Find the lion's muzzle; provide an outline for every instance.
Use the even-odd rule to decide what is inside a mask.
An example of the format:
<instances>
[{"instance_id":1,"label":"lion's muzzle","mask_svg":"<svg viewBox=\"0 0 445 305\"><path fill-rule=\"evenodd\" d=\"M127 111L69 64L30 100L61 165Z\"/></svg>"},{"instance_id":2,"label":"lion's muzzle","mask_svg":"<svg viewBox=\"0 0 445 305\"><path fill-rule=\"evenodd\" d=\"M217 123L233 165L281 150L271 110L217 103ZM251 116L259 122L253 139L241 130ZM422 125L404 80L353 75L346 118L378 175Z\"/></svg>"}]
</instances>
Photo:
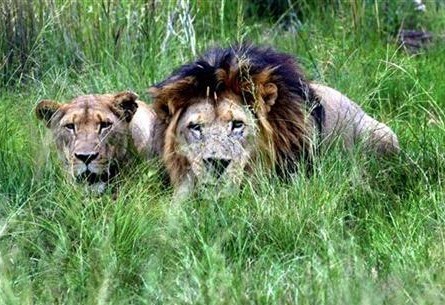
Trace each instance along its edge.
<instances>
[{"instance_id":1,"label":"lion's muzzle","mask_svg":"<svg viewBox=\"0 0 445 305\"><path fill-rule=\"evenodd\" d=\"M218 180L225 171L231 162L231 159L207 158L203 159L206 170L209 172L215 177L216 177Z\"/></svg>"}]
</instances>

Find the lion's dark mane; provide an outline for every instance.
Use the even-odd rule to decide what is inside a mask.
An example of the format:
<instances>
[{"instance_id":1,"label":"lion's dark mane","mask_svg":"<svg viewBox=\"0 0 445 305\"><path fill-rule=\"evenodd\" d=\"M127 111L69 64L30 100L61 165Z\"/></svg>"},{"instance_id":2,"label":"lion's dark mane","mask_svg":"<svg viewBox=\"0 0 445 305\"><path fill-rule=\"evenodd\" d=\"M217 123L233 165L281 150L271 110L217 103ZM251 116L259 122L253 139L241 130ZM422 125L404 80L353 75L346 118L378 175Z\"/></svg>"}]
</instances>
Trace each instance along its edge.
<instances>
[{"instance_id":1,"label":"lion's dark mane","mask_svg":"<svg viewBox=\"0 0 445 305\"><path fill-rule=\"evenodd\" d=\"M241 84L249 77L253 79L268 70L267 81L276 84L278 91L277 99L267 114L267 119L274 131L273 140L278 170L284 172L293 172L298 160L302 157L307 158L310 154L311 145L310 141L313 136L313 130L307 127L303 122L310 115L314 124L320 131L324 115L324 111L294 57L288 54L278 52L272 48L254 46L250 44L243 44L232 47L211 49L197 60L179 67L170 77L154 86L157 90L169 87L168 93L163 96L154 94L155 101L154 105L157 112L168 112L166 100L172 101L178 109L182 109L198 97L218 95L226 91L230 91L243 96L244 102L248 105L253 105L255 98L251 91L245 89Z\"/></svg>"},{"instance_id":2,"label":"lion's dark mane","mask_svg":"<svg viewBox=\"0 0 445 305\"><path fill-rule=\"evenodd\" d=\"M278 52L272 48L260 47L254 46L250 44L242 44L237 46L228 48L214 48L205 53L197 60L182 66L175 70L169 78L154 86L160 88L181 78L194 77L196 81L193 86L190 86L190 93L193 97L202 96L207 93L207 88L210 88L210 93L214 92L219 93L228 89L235 90L238 88L227 88L217 76L216 72L219 68L228 71L233 71L234 68L238 68L238 62L243 59L247 59L249 63L243 72L249 75L253 75L258 74L269 68L274 67L273 79L276 83L278 87L280 96L278 99L287 101L292 100L304 101L307 105L311 106L312 102L316 101L315 95L309 87L305 77L294 57L288 54Z\"/></svg>"}]
</instances>

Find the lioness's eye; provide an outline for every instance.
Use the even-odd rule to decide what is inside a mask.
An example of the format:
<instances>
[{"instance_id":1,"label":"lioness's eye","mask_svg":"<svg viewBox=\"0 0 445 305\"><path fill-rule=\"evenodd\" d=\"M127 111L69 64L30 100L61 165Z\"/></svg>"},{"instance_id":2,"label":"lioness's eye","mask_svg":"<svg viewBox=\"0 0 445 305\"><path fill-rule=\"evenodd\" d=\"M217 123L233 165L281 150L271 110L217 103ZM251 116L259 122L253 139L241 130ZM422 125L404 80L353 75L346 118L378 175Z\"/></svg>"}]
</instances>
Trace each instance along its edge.
<instances>
[{"instance_id":1,"label":"lioness's eye","mask_svg":"<svg viewBox=\"0 0 445 305\"><path fill-rule=\"evenodd\" d=\"M107 121L102 122L100 124L100 128L101 130L106 129L110 127L111 127L112 123Z\"/></svg>"},{"instance_id":2,"label":"lioness's eye","mask_svg":"<svg viewBox=\"0 0 445 305\"><path fill-rule=\"evenodd\" d=\"M64 126L66 129L74 131L75 129L75 125L71 123L67 124Z\"/></svg>"}]
</instances>

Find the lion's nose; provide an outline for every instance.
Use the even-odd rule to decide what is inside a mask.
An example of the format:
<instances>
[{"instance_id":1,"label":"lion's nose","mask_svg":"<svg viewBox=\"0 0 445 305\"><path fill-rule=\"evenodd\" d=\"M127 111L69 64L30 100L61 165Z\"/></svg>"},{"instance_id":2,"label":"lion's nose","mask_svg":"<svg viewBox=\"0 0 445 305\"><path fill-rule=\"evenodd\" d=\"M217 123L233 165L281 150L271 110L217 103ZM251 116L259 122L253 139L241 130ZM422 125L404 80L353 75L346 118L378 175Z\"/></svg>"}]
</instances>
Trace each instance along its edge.
<instances>
[{"instance_id":1,"label":"lion's nose","mask_svg":"<svg viewBox=\"0 0 445 305\"><path fill-rule=\"evenodd\" d=\"M75 153L75 157L80 160L84 162L87 165L92 161L96 159L98 157L99 153L93 152L87 152L85 153Z\"/></svg>"},{"instance_id":2,"label":"lion's nose","mask_svg":"<svg viewBox=\"0 0 445 305\"><path fill-rule=\"evenodd\" d=\"M221 175L226 169L232 160L228 159L224 159L210 158L206 158L205 160L204 158L204 163L207 170L212 172L218 179Z\"/></svg>"}]
</instances>

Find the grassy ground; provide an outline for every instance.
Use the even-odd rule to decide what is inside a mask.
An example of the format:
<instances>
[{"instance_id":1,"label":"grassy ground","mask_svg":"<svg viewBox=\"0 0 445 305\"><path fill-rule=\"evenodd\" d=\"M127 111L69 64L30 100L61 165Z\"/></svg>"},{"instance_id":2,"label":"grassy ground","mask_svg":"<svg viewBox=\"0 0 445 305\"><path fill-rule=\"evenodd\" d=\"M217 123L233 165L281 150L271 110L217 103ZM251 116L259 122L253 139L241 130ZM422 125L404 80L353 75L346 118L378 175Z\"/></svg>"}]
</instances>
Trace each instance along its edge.
<instances>
[{"instance_id":1,"label":"grassy ground","mask_svg":"<svg viewBox=\"0 0 445 305\"><path fill-rule=\"evenodd\" d=\"M255 18L255 5L225 0L191 2L192 23L177 17L169 36L167 29L168 16L188 16L173 2L148 2L145 6L131 1L85 1L51 1L34 2L4 1L0 6L17 18L2 19L1 39L0 140L0 304L445 304L445 128L444 43L439 39L419 56L409 55L396 47L394 35L401 23L414 27L424 27L438 35L444 34L445 7L431 4L424 15L413 14L408 5L388 5L393 1L326 1L329 5L321 7L314 1L303 1L297 14L290 8L282 18ZM90 195L81 187L66 180L51 147L45 128L34 118L33 109L40 99L51 98L63 101L84 93L132 90L148 101L145 89L163 78L174 68L212 45L224 45L244 39L273 46L297 55L310 78L337 88L358 102L372 115L390 125L399 136L403 153L393 160L377 160L335 150L326 152L317 162L317 172L309 178L301 174L288 184L261 176L248 181L240 193L216 201L209 196L192 199L180 206L171 202L172 192L162 184L156 164L137 164L131 172L120 177L121 192L115 201L110 193L100 197Z\"/></svg>"}]
</instances>

